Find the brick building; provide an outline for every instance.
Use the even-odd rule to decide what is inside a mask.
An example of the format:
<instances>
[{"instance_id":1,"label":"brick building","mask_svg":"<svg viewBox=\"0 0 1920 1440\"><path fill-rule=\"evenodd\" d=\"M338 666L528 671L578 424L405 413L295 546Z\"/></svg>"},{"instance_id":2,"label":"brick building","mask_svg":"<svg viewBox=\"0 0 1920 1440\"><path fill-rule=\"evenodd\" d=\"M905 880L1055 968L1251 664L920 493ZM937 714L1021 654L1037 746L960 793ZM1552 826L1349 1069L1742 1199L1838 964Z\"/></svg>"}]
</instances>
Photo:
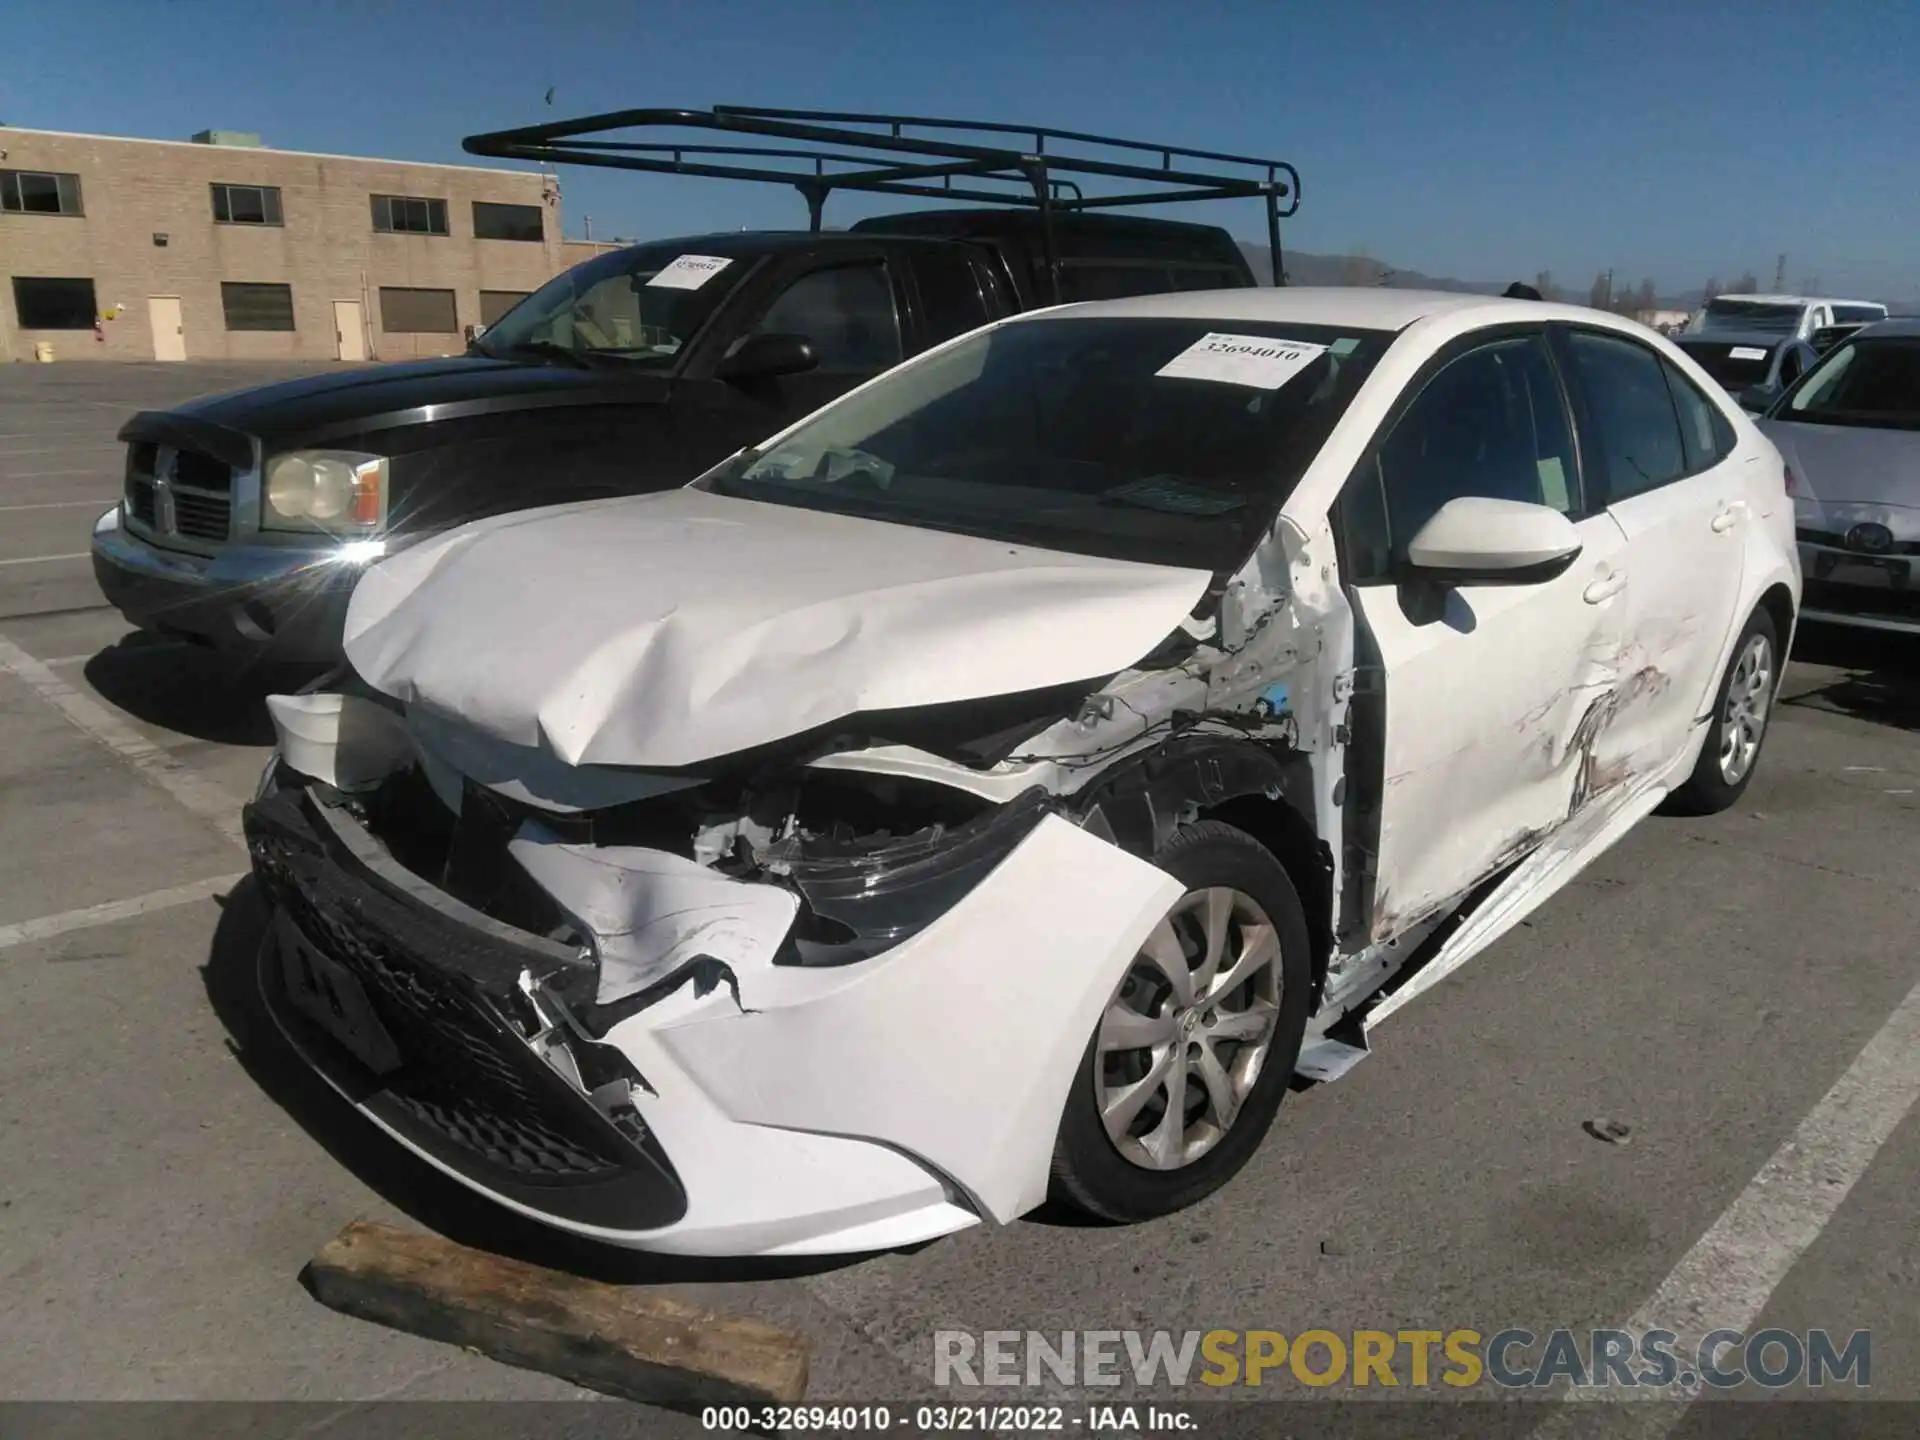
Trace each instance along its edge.
<instances>
[{"instance_id":1,"label":"brick building","mask_svg":"<svg viewBox=\"0 0 1920 1440\"><path fill-rule=\"evenodd\" d=\"M255 137L210 130L185 143L0 128L0 360L29 360L47 343L58 360L399 359L459 352L467 326L491 323L512 302L603 246L563 241L557 184L552 176L528 171L331 156L264 148Z\"/></svg>"}]
</instances>

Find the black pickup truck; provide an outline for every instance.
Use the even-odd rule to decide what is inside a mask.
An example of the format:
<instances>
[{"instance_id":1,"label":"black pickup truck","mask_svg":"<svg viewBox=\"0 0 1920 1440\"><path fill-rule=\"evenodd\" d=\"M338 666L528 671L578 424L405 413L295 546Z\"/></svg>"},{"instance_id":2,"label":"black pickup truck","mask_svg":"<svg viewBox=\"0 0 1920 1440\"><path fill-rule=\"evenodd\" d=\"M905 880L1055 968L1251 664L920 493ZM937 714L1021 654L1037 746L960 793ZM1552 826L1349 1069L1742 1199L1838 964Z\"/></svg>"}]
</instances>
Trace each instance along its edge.
<instances>
[{"instance_id":1,"label":"black pickup truck","mask_svg":"<svg viewBox=\"0 0 1920 1440\"><path fill-rule=\"evenodd\" d=\"M465 356L367 367L228 393L133 417L119 433L127 448L123 499L96 523L91 554L101 591L131 622L254 659L328 665L337 659L347 599L365 563L426 534L502 511L675 487L911 355L984 324L1035 305L1175 290L1250 286L1256 281L1238 245L1220 228L1077 209L1053 174L1039 191L1049 203L930 211L862 220L847 231L741 232L653 242L606 253L559 276L474 338ZM890 188L863 176L842 187L919 195L925 161Z\"/></svg>"}]
</instances>

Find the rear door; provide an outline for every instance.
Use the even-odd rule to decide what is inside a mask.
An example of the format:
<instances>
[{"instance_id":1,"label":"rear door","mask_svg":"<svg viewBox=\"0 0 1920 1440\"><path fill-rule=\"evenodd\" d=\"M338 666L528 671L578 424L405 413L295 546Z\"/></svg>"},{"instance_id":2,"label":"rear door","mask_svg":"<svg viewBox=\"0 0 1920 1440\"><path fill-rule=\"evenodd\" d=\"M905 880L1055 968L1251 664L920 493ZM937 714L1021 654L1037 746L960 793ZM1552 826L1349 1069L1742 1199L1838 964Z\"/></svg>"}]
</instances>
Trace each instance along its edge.
<instances>
[{"instance_id":1,"label":"rear door","mask_svg":"<svg viewBox=\"0 0 1920 1440\"><path fill-rule=\"evenodd\" d=\"M1600 500L1626 537L1627 603L1608 744L1623 775L1650 770L1678 754L1711 702L1742 590L1746 528L1755 523L1746 478L1731 459L1735 438L1730 424L1712 403L1654 349L1620 333L1569 328L1559 335L1576 394L1585 467Z\"/></svg>"},{"instance_id":2,"label":"rear door","mask_svg":"<svg viewBox=\"0 0 1920 1440\"><path fill-rule=\"evenodd\" d=\"M1367 937L1378 943L1406 932L1539 843L1581 807L1591 770L1584 725L1607 654L1616 646L1626 584L1620 563L1624 540L1615 521L1584 499L1577 448L1553 354L1542 327L1521 327L1458 345L1415 388L1348 482L1338 503L1343 565L1359 622L1355 748L1380 760L1376 814L1357 823L1361 847L1372 848ZM1550 505L1571 518L1582 549L1568 568L1549 578L1497 584L1461 584L1440 592L1405 578L1408 541L1445 503L1461 496L1486 496Z\"/></svg>"},{"instance_id":3,"label":"rear door","mask_svg":"<svg viewBox=\"0 0 1920 1440\"><path fill-rule=\"evenodd\" d=\"M971 246L953 244L910 251L908 266L913 282L914 302L909 345L910 353L917 353L980 327L1004 313L1000 299L991 277Z\"/></svg>"}]
</instances>

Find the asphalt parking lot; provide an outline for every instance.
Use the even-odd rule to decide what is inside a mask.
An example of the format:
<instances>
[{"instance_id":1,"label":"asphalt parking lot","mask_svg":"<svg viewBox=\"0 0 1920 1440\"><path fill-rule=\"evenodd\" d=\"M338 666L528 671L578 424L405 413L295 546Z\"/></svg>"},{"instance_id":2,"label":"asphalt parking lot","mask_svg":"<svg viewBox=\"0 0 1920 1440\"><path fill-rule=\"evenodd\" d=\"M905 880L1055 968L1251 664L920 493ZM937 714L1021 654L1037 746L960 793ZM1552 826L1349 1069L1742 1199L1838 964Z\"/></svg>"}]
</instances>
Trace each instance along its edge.
<instances>
[{"instance_id":1,"label":"asphalt parking lot","mask_svg":"<svg viewBox=\"0 0 1920 1440\"><path fill-rule=\"evenodd\" d=\"M1491 952L1382 1027L1373 1056L1339 1082L1294 1094L1264 1148L1239 1180L1195 1210L1147 1226L1109 1231L1036 1220L845 1265L724 1266L595 1253L507 1220L386 1143L290 1062L254 1009L250 965L261 925L233 828L271 744L261 678L186 646L134 635L98 594L85 553L92 520L115 499L122 456L112 434L130 410L290 373L295 367L66 364L0 368L0 984L0 1398L309 1400L579 1398L570 1385L333 1314L295 1280L312 1253L353 1217L372 1216L625 1282L670 1285L705 1304L804 1330L815 1344L810 1400L932 1397L935 1330L1585 1330L1690 1307L1705 1326L1872 1331L1872 1397L1920 1401L1920 1121L1903 1052L1920 1032L1920 645L1866 636L1804 635L1756 782L1733 813L1707 820L1652 819ZM1630 1145L1596 1139L1587 1125L1605 1118L1627 1125ZM647 1416L646 1433L676 1433L681 1422Z\"/></svg>"}]
</instances>

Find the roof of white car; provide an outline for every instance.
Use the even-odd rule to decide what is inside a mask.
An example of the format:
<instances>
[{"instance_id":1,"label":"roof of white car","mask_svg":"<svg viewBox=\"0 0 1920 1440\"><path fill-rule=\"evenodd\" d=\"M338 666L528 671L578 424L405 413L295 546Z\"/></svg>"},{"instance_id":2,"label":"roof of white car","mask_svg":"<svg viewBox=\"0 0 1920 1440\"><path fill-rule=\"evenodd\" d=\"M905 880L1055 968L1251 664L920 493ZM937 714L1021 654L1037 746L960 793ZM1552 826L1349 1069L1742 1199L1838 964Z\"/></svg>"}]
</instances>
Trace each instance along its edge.
<instances>
[{"instance_id":1,"label":"roof of white car","mask_svg":"<svg viewBox=\"0 0 1920 1440\"><path fill-rule=\"evenodd\" d=\"M1383 287L1313 287L1287 286L1170 293L1074 304L1035 313L1042 315L1096 315L1131 318L1164 318L1285 323L1396 331L1429 316L1475 312L1473 319L1492 324L1507 320L1596 318L1596 312L1568 305L1449 292L1392 289Z\"/></svg>"},{"instance_id":2,"label":"roof of white car","mask_svg":"<svg viewBox=\"0 0 1920 1440\"><path fill-rule=\"evenodd\" d=\"M1820 304L1877 304L1878 302L1864 301L1832 296L1812 296L1781 294L1721 294L1709 298L1715 302L1724 301L1739 304L1805 305Z\"/></svg>"}]
</instances>

